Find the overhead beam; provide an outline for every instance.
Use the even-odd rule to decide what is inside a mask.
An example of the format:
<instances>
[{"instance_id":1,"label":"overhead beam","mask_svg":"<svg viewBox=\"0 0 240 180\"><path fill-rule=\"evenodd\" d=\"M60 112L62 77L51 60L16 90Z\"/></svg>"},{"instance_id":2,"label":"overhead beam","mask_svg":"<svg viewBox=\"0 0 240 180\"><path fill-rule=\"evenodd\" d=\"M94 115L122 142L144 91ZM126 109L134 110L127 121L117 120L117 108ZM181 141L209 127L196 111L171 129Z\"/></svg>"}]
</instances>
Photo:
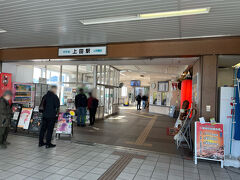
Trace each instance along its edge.
<instances>
[{"instance_id":1,"label":"overhead beam","mask_svg":"<svg viewBox=\"0 0 240 180\"><path fill-rule=\"evenodd\" d=\"M106 56L91 56L69 57L58 57L58 47L36 47L8 49L0 49L0 61L15 61L20 60L43 59L83 59L81 60L88 59L125 59L127 58L131 59L151 57L184 57L189 56L212 55L218 54L225 55L233 55L240 54L240 37L220 37L216 38L191 39L177 40L168 40L156 41L142 42L120 43L115 43L107 44L107 50L108 52ZM77 45L73 47L82 47Z\"/></svg>"}]
</instances>

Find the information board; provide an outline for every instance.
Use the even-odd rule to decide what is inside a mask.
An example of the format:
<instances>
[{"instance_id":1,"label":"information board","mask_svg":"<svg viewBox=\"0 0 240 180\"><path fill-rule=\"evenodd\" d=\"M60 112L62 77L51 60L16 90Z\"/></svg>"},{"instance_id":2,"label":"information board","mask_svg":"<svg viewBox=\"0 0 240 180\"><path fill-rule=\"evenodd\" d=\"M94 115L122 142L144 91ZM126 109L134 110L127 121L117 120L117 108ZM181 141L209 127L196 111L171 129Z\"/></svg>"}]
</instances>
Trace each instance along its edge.
<instances>
[{"instance_id":1,"label":"information board","mask_svg":"<svg viewBox=\"0 0 240 180\"><path fill-rule=\"evenodd\" d=\"M223 128L223 124L215 123L217 124L205 123L195 122L195 164L197 164L197 159L204 159L208 160L221 161L223 167L224 153L224 147Z\"/></svg>"},{"instance_id":2,"label":"information board","mask_svg":"<svg viewBox=\"0 0 240 180\"><path fill-rule=\"evenodd\" d=\"M59 48L58 52L58 56L81 56L98 55L107 55L107 46L99 46L95 47L83 47L67 48Z\"/></svg>"},{"instance_id":3,"label":"information board","mask_svg":"<svg viewBox=\"0 0 240 180\"><path fill-rule=\"evenodd\" d=\"M42 121L42 113L38 112L33 112L32 119L30 121L29 131L32 132L40 132L40 129Z\"/></svg>"}]
</instances>

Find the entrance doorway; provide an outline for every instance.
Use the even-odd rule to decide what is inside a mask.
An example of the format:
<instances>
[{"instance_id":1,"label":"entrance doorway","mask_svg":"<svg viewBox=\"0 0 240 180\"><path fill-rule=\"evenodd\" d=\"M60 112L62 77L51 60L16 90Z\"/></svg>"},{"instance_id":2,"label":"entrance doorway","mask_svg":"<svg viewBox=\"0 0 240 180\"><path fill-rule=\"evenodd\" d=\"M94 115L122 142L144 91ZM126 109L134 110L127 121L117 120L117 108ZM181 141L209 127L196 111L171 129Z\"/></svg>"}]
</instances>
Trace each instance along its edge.
<instances>
[{"instance_id":1,"label":"entrance doorway","mask_svg":"<svg viewBox=\"0 0 240 180\"><path fill-rule=\"evenodd\" d=\"M105 89L105 110L104 115L105 117L111 115L113 112L113 88L108 88L110 87L106 88Z\"/></svg>"},{"instance_id":2,"label":"entrance doorway","mask_svg":"<svg viewBox=\"0 0 240 180\"><path fill-rule=\"evenodd\" d=\"M178 101L179 95L179 89L176 88L177 81L187 67L197 61L197 58L189 58L181 60L180 59L169 61L169 59L149 60L125 61L126 60L117 61L106 61L102 62L96 61L90 63L93 65L78 65L84 62L76 61L64 62L54 64L46 63L42 69L48 72L53 71L53 65L58 67L60 73L58 73L58 85L74 83L74 87L78 87L78 84L87 84L91 83L92 87L96 90L96 96L99 101L99 105L97 113L97 119L94 126L87 126L83 128L74 127L74 133L73 140L78 141L113 145L134 148L157 151L176 154L177 152L172 136L166 130L174 126L175 119L168 117L170 105L174 104ZM130 105L135 104L135 97L141 92L141 96L148 95L148 106L147 110L137 111L135 107ZM168 88L159 88L162 82L168 82ZM134 85L130 84L132 80L138 80L141 84ZM32 69L38 68L39 64L31 64ZM61 77L66 74L70 77L69 78ZM86 78L81 77L86 73ZM128 100L127 105L123 103ZM64 110L64 103L61 108ZM116 116L109 116L116 114ZM88 67L91 67L90 71ZM91 76L88 74L91 72Z\"/></svg>"}]
</instances>

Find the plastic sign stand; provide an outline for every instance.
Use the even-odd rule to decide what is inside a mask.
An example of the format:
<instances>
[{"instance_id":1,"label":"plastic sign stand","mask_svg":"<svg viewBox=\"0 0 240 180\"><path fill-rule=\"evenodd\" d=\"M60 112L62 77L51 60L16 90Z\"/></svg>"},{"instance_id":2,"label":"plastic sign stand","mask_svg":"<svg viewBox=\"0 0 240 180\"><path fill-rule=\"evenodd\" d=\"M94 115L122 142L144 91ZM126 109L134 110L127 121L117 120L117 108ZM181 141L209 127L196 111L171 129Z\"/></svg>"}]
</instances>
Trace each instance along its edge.
<instances>
[{"instance_id":1,"label":"plastic sign stand","mask_svg":"<svg viewBox=\"0 0 240 180\"><path fill-rule=\"evenodd\" d=\"M223 124L217 123L216 124L206 123L195 122L195 164L197 164L197 160L200 159L206 160L217 161L221 162L221 168L223 168L224 156L224 147L223 128Z\"/></svg>"}]
</instances>

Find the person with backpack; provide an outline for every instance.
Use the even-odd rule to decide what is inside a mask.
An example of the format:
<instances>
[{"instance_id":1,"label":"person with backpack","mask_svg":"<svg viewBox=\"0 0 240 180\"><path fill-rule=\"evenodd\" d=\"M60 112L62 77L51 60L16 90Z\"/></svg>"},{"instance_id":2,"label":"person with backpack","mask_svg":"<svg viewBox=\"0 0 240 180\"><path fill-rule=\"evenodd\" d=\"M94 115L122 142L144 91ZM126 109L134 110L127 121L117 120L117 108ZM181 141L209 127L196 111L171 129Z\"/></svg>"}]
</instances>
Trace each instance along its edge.
<instances>
[{"instance_id":1,"label":"person with backpack","mask_svg":"<svg viewBox=\"0 0 240 180\"><path fill-rule=\"evenodd\" d=\"M147 99L149 98L145 95L143 95L142 100L142 105L143 109L145 109L147 104Z\"/></svg>"},{"instance_id":2,"label":"person with backpack","mask_svg":"<svg viewBox=\"0 0 240 180\"><path fill-rule=\"evenodd\" d=\"M46 95L43 96L39 109L43 114L42 124L41 127L39 137L39 147L46 146L46 148L52 148L57 146L51 143L54 127L58 117L58 114L60 106L60 102L58 96L56 95L57 93L57 86L51 86L50 90L48 91ZM46 144L44 141L44 137L46 132L47 132L46 137Z\"/></svg>"},{"instance_id":3,"label":"person with backpack","mask_svg":"<svg viewBox=\"0 0 240 180\"><path fill-rule=\"evenodd\" d=\"M11 100L12 94L12 92L8 90L6 91L5 91L3 95L0 99L0 144L1 148L7 148L7 146L9 143L8 144L7 139L9 128L10 123L12 116L12 112L11 108L9 104L9 100Z\"/></svg>"},{"instance_id":4,"label":"person with backpack","mask_svg":"<svg viewBox=\"0 0 240 180\"><path fill-rule=\"evenodd\" d=\"M77 112L77 126L81 126L83 127L87 126L85 124L86 117L87 107L87 97L84 93L84 90L82 89L79 90L80 93L77 96L76 94L75 101L75 105Z\"/></svg>"},{"instance_id":5,"label":"person with backpack","mask_svg":"<svg viewBox=\"0 0 240 180\"><path fill-rule=\"evenodd\" d=\"M95 122L96 110L97 112L98 104L99 102L97 98L93 97L92 93L90 91L88 101L88 108L90 116L90 126L93 126Z\"/></svg>"},{"instance_id":6,"label":"person with backpack","mask_svg":"<svg viewBox=\"0 0 240 180\"><path fill-rule=\"evenodd\" d=\"M137 104L137 110L141 110L141 104L142 98L140 93L136 98Z\"/></svg>"}]
</instances>

